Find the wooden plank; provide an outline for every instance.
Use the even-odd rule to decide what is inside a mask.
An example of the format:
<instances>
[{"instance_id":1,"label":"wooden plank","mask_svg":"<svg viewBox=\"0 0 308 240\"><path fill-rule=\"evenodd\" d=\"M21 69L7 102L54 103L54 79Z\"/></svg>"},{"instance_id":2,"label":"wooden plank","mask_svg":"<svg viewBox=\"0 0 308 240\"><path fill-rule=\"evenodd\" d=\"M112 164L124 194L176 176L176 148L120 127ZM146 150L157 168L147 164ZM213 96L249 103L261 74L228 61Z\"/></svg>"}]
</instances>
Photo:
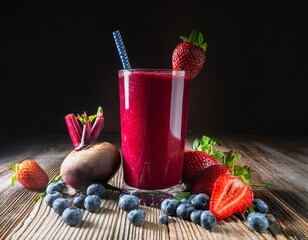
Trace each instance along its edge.
<instances>
[{"instance_id":1,"label":"wooden plank","mask_svg":"<svg viewBox=\"0 0 308 240\"><path fill-rule=\"evenodd\" d=\"M300 148L302 149L296 148L292 151L290 150L286 151L286 149L290 149L290 143L296 142L300 147L303 143L308 147L308 139L302 137L301 141L295 140L292 141L292 137L283 138L258 136L256 137L238 137L224 138L223 142L227 149L234 149L242 155L242 163L250 166L254 172L258 174L262 180L274 184L269 189L276 194L277 197L285 203L291 204L299 214L303 215L304 218L308 219L308 207L306 203L308 202L308 186L307 182L308 170L308 149Z\"/></svg>"},{"instance_id":2,"label":"wooden plank","mask_svg":"<svg viewBox=\"0 0 308 240\"><path fill-rule=\"evenodd\" d=\"M308 191L306 183L308 143L306 138L285 139L276 137L254 136L240 136L214 135L218 141L220 149L224 151L234 148L242 155L241 163L250 165L255 171L255 178L259 181L265 181L272 182L275 186L267 188L254 188L255 197L264 199L269 205L271 213L277 217L278 225L262 233L249 230L244 220L239 217L234 216L219 222L213 230L209 231L191 222L172 217L168 226L159 224L160 209L156 207L141 206L146 212L146 223L140 227L134 226L127 221L127 213L118 208L118 202L119 192L108 190L108 196L103 200L99 211L95 213L84 211L83 222L76 227L70 227L65 224L56 213L41 200L35 204L32 200L37 194L30 192L17 185L12 188L9 181L10 174L8 164L12 162L18 162L25 157L31 157L35 159L46 168L49 175L54 176L59 170L61 162L71 149L71 144L67 138L59 137L38 139L34 140L25 147L15 144L5 150L0 149L0 177L1 181L0 188L0 239L134 239L266 239L308 239L307 206L307 195ZM106 134L100 139L114 143L119 148L119 135ZM119 171L110 183L115 186L122 187L123 180L122 171ZM186 145L190 148L194 139L201 136L190 134L187 139ZM71 198L75 192L69 188L66 195Z\"/></svg>"},{"instance_id":3,"label":"wooden plank","mask_svg":"<svg viewBox=\"0 0 308 240\"><path fill-rule=\"evenodd\" d=\"M14 164L28 158L36 160L46 171L50 178L53 178L59 170L60 165L67 153L71 148L68 143L63 142L63 135L62 138L53 135L52 137L26 140L22 139L19 139L10 144L5 148L1 148L0 154L1 158L0 165L1 176L0 193L0 236L4 237L11 232L16 223L24 220L31 211L35 204L33 200L38 193L29 191L25 189L17 182L15 186L11 186L11 179L12 172L10 169L10 164Z\"/></svg>"}]
</instances>

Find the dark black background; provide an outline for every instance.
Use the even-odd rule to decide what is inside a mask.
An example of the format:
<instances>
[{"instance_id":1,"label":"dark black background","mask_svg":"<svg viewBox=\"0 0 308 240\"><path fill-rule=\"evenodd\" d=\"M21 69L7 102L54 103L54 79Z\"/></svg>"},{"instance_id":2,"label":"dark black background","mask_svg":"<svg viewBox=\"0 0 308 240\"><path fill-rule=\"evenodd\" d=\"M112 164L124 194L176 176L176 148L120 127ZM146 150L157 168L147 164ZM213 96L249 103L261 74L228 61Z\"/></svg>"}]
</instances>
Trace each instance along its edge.
<instances>
[{"instance_id":1,"label":"dark black background","mask_svg":"<svg viewBox=\"0 0 308 240\"><path fill-rule=\"evenodd\" d=\"M105 120L105 131L120 131L117 71L122 67L112 35L113 31L120 30L131 62L132 67L171 68L171 57L174 47L180 42L179 35L188 35L195 29L203 33L208 44L205 66L197 77L191 82L189 109L188 128L204 133L211 132L277 134L308 134L308 97L306 84L308 75L308 9L303 1L204 1L138 1L63 2L47 1L1 1L1 71L0 94L0 135L24 133L67 133L64 117L67 113L95 113L99 105L104 108Z\"/></svg>"}]
</instances>

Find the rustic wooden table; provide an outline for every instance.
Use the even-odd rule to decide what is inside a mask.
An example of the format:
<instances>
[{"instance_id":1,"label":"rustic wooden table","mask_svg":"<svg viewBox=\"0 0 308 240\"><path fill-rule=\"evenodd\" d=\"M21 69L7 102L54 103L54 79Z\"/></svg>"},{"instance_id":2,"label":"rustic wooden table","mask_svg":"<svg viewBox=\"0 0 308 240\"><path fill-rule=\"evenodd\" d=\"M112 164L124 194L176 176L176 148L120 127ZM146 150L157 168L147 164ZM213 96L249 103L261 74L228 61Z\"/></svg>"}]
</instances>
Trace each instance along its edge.
<instances>
[{"instance_id":1,"label":"rustic wooden table","mask_svg":"<svg viewBox=\"0 0 308 240\"><path fill-rule=\"evenodd\" d=\"M10 164L19 162L28 158L34 159L45 169L51 178L58 174L61 163L65 157L72 149L72 145L68 136L52 135L36 136L2 140L0 146L0 239L135 239L256 239L308 239L308 136L301 136L223 135L215 134L211 135L219 144L218 148L224 151L234 149L242 155L241 164L249 164L254 171L253 178L267 182L271 182L273 186L266 188L254 188L255 197L261 198L268 203L271 213L278 219L278 225L262 233L250 230L241 218L234 216L219 222L215 228L210 231L188 221L172 218L168 225L159 224L158 217L160 213L160 208L143 206L146 212L146 223L141 227L136 227L127 222L127 213L118 209L117 201L120 193L108 190L108 195L102 202L100 209L95 213L84 212L82 223L76 227L70 227L64 223L56 213L41 200L35 204L33 200L38 193L26 190L18 183L14 186L10 186L10 178L12 174ZM101 141L107 141L113 143L120 149L120 139L118 134L105 134L101 135ZM120 170L111 182L116 186L122 186L122 174ZM193 140L202 136L195 134L188 134L186 145L190 148Z\"/></svg>"}]
</instances>

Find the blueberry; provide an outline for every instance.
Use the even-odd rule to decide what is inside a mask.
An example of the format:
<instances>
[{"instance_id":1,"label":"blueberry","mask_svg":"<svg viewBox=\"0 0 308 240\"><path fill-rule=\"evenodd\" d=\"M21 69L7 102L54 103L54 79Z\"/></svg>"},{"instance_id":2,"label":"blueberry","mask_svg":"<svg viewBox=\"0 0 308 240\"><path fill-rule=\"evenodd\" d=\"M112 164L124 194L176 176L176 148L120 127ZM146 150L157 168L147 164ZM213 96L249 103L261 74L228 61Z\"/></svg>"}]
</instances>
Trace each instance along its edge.
<instances>
[{"instance_id":1,"label":"blueberry","mask_svg":"<svg viewBox=\"0 0 308 240\"><path fill-rule=\"evenodd\" d=\"M98 183L94 183L94 184L89 185L86 191L86 194L89 195L97 195L102 199L104 196L106 192L106 190L104 186L102 184Z\"/></svg>"},{"instance_id":2,"label":"blueberry","mask_svg":"<svg viewBox=\"0 0 308 240\"><path fill-rule=\"evenodd\" d=\"M49 194L48 192L44 199L45 203L49 206L52 206L53 201L58 198L62 198L63 196L60 192L56 191L51 191Z\"/></svg>"},{"instance_id":3,"label":"blueberry","mask_svg":"<svg viewBox=\"0 0 308 240\"><path fill-rule=\"evenodd\" d=\"M67 224L71 226L75 226L77 225L81 222L82 218L82 211L80 209L73 206L72 207L66 208L62 214L61 219Z\"/></svg>"},{"instance_id":4,"label":"blueberry","mask_svg":"<svg viewBox=\"0 0 308 240\"><path fill-rule=\"evenodd\" d=\"M71 204L67 199L63 198L58 198L54 200L52 204L52 207L55 211L57 213L60 215L62 215L63 211L67 208L71 206Z\"/></svg>"},{"instance_id":5,"label":"blueberry","mask_svg":"<svg viewBox=\"0 0 308 240\"><path fill-rule=\"evenodd\" d=\"M140 204L140 202L139 198L134 195L128 194L124 194L120 196L119 203L119 208L127 212L132 211L130 210L138 209Z\"/></svg>"},{"instance_id":6,"label":"blueberry","mask_svg":"<svg viewBox=\"0 0 308 240\"><path fill-rule=\"evenodd\" d=\"M187 203L191 201L187 199L189 198L184 198L180 200L180 203Z\"/></svg>"},{"instance_id":7,"label":"blueberry","mask_svg":"<svg viewBox=\"0 0 308 240\"><path fill-rule=\"evenodd\" d=\"M275 217L271 214L265 214L265 216L267 219L269 223L269 226L271 226L277 223L277 221Z\"/></svg>"},{"instance_id":8,"label":"blueberry","mask_svg":"<svg viewBox=\"0 0 308 240\"><path fill-rule=\"evenodd\" d=\"M264 214L259 213L257 212L253 212L255 213L250 213L247 217L247 223L249 228L253 230L259 231L263 231L267 229L269 225L269 223L267 219Z\"/></svg>"},{"instance_id":9,"label":"blueberry","mask_svg":"<svg viewBox=\"0 0 308 240\"><path fill-rule=\"evenodd\" d=\"M145 212L141 209L133 209L135 210L131 210L128 214L128 220L133 224L137 226L138 226L142 225L145 221Z\"/></svg>"},{"instance_id":10,"label":"blueberry","mask_svg":"<svg viewBox=\"0 0 308 240\"><path fill-rule=\"evenodd\" d=\"M268 211L268 206L263 200L259 199L254 199L253 203L255 212L263 213L267 213Z\"/></svg>"},{"instance_id":11,"label":"blueberry","mask_svg":"<svg viewBox=\"0 0 308 240\"><path fill-rule=\"evenodd\" d=\"M168 215L163 213L163 215L162 213L159 217L159 220L161 224L167 224L169 220L169 219Z\"/></svg>"},{"instance_id":12,"label":"blueberry","mask_svg":"<svg viewBox=\"0 0 308 240\"><path fill-rule=\"evenodd\" d=\"M193 198L191 199L191 203L193 204L196 209L204 210L208 210L209 206L209 196L207 194L201 193L199 194L198 194Z\"/></svg>"},{"instance_id":13,"label":"blueberry","mask_svg":"<svg viewBox=\"0 0 308 240\"><path fill-rule=\"evenodd\" d=\"M212 229L216 224L217 223L217 219L216 218L211 211L207 210L203 211L203 212L200 217L200 223L202 227L208 230Z\"/></svg>"},{"instance_id":14,"label":"blueberry","mask_svg":"<svg viewBox=\"0 0 308 240\"><path fill-rule=\"evenodd\" d=\"M188 201L190 201L198 194L192 194L188 197Z\"/></svg>"},{"instance_id":15,"label":"blueberry","mask_svg":"<svg viewBox=\"0 0 308 240\"><path fill-rule=\"evenodd\" d=\"M47 194L53 191L56 191L62 193L63 191L63 185L57 182L52 182L54 183L51 183L47 186L46 191Z\"/></svg>"},{"instance_id":16,"label":"blueberry","mask_svg":"<svg viewBox=\"0 0 308 240\"><path fill-rule=\"evenodd\" d=\"M181 203L176 209L176 216L182 219L187 219L187 221L190 217L191 211L192 213L195 209L196 208L192 205L194 204L188 203Z\"/></svg>"},{"instance_id":17,"label":"blueberry","mask_svg":"<svg viewBox=\"0 0 308 240\"><path fill-rule=\"evenodd\" d=\"M74 196L73 202L74 206L78 208L83 209L84 207L84 201L86 197L87 196L80 194L82 195L79 195L75 197Z\"/></svg>"},{"instance_id":18,"label":"blueberry","mask_svg":"<svg viewBox=\"0 0 308 240\"><path fill-rule=\"evenodd\" d=\"M190 220L195 223L200 223L200 217L203 211L204 210L195 210L191 212L190 216Z\"/></svg>"},{"instance_id":19,"label":"blueberry","mask_svg":"<svg viewBox=\"0 0 308 240\"><path fill-rule=\"evenodd\" d=\"M168 199L164 199L161 204L161 209L163 213L169 215L169 216L175 214L177 208L180 204L180 201L177 200L172 198L166 198Z\"/></svg>"},{"instance_id":20,"label":"blueberry","mask_svg":"<svg viewBox=\"0 0 308 240\"><path fill-rule=\"evenodd\" d=\"M98 195L88 195L84 200L84 205L85 209L91 212L94 212L100 207L101 199Z\"/></svg>"},{"instance_id":21,"label":"blueberry","mask_svg":"<svg viewBox=\"0 0 308 240\"><path fill-rule=\"evenodd\" d=\"M66 186L66 182L62 179L61 178L58 182L58 184L62 185L64 188Z\"/></svg>"}]
</instances>

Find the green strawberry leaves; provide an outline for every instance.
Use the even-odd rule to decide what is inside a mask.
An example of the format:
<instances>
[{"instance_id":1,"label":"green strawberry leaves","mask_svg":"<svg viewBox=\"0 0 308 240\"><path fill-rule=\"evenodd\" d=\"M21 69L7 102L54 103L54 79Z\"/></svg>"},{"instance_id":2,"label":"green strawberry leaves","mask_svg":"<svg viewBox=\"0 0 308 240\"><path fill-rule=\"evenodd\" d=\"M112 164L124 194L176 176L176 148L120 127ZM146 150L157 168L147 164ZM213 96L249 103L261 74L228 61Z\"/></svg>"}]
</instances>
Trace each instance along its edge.
<instances>
[{"instance_id":1,"label":"green strawberry leaves","mask_svg":"<svg viewBox=\"0 0 308 240\"><path fill-rule=\"evenodd\" d=\"M13 187L17 179L17 176L16 175L18 171L19 164L13 165L15 164L12 164L10 165L11 171L12 169L14 173L12 177L11 178L11 184Z\"/></svg>"},{"instance_id":2,"label":"green strawberry leaves","mask_svg":"<svg viewBox=\"0 0 308 240\"><path fill-rule=\"evenodd\" d=\"M175 195L175 199L180 201L181 200L186 198L186 199L192 194L190 192L186 191L182 192L179 192L179 193Z\"/></svg>"},{"instance_id":3,"label":"green strawberry leaves","mask_svg":"<svg viewBox=\"0 0 308 240\"><path fill-rule=\"evenodd\" d=\"M203 135L205 136L202 136L201 140L197 139L194 140L193 145L193 150L201 150L209 154L211 154L213 151L213 147L215 146L216 142L212 139L210 137Z\"/></svg>"},{"instance_id":4,"label":"green strawberry leaves","mask_svg":"<svg viewBox=\"0 0 308 240\"><path fill-rule=\"evenodd\" d=\"M230 150L227 154L223 159L222 164L226 166L230 169L232 175L235 176L240 176L245 183L249 183L251 179L251 171L249 167L250 166L242 166L236 165L236 161L237 163L239 161L241 157L240 154L235 153L234 150Z\"/></svg>"},{"instance_id":5,"label":"green strawberry leaves","mask_svg":"<svg viewBox=\"0 0 308 240\"><path fill-rule=\"evenodd\" d=\"M236 176L241 176L243 181L246 183L250 183L251 177L251 170L248 165L242 166L234 165L233 171L233 175Z\"/></svg>"},{"instance_id":6,"label":"green strawberry leaves","mask_svg":"<svg viewBox=\"0 0 308 240\"><path fill-rule=\"evenodd\" d=\"M233 169L234 165L237 161L239 161L241 156L240 155L235 153L234 150L230 150L224 158L223 157L222 164L226 166L231 170Z\"/></svg>"},{"instance_id":7,"label":"green strawberry leaves","mask_svg":"<svg viewBox=\"0 0 308 240\"><path fill-rule=\"evenodd\" d=\"M205 52L207 47L207 43L205 41L204 43L204 38L201 32L198 33L198 32L194 30L194 32L193 30L189 37L184 36L180 36L181 39L185 42L189 42L196 46L197 46L203 49L204 53Z\"/></svg>"},{"instance_id":8,"label":"green strawberry leaves","mask_svg":"<svg viewBox=\"0 0 308 240\"><path fill-rule=\"evenodd\" d=\"M175 195L175 199L179 200L179 201L186 198L187 199L191 194L191 190L192 186L190 184L186 184L186 187L184 191L180 192Z\"/></svg>"},{"instance_id":9,"label":"green strawberry leaves","mask_svg":"<svg viewBox=\"0 0 308 240\"><path fill-rule=\"evenodd\" d=\"M212 139L210 137L203 135L205 136L202 136L201 140L197 139L193 142L193 150L197 150L206 152L206 153L211 155L216 159L218 160L224 157L224 153L221 152L221 151L214 149L214 147L216 144L216 142Z\"/></svg>"}]
</instances>

